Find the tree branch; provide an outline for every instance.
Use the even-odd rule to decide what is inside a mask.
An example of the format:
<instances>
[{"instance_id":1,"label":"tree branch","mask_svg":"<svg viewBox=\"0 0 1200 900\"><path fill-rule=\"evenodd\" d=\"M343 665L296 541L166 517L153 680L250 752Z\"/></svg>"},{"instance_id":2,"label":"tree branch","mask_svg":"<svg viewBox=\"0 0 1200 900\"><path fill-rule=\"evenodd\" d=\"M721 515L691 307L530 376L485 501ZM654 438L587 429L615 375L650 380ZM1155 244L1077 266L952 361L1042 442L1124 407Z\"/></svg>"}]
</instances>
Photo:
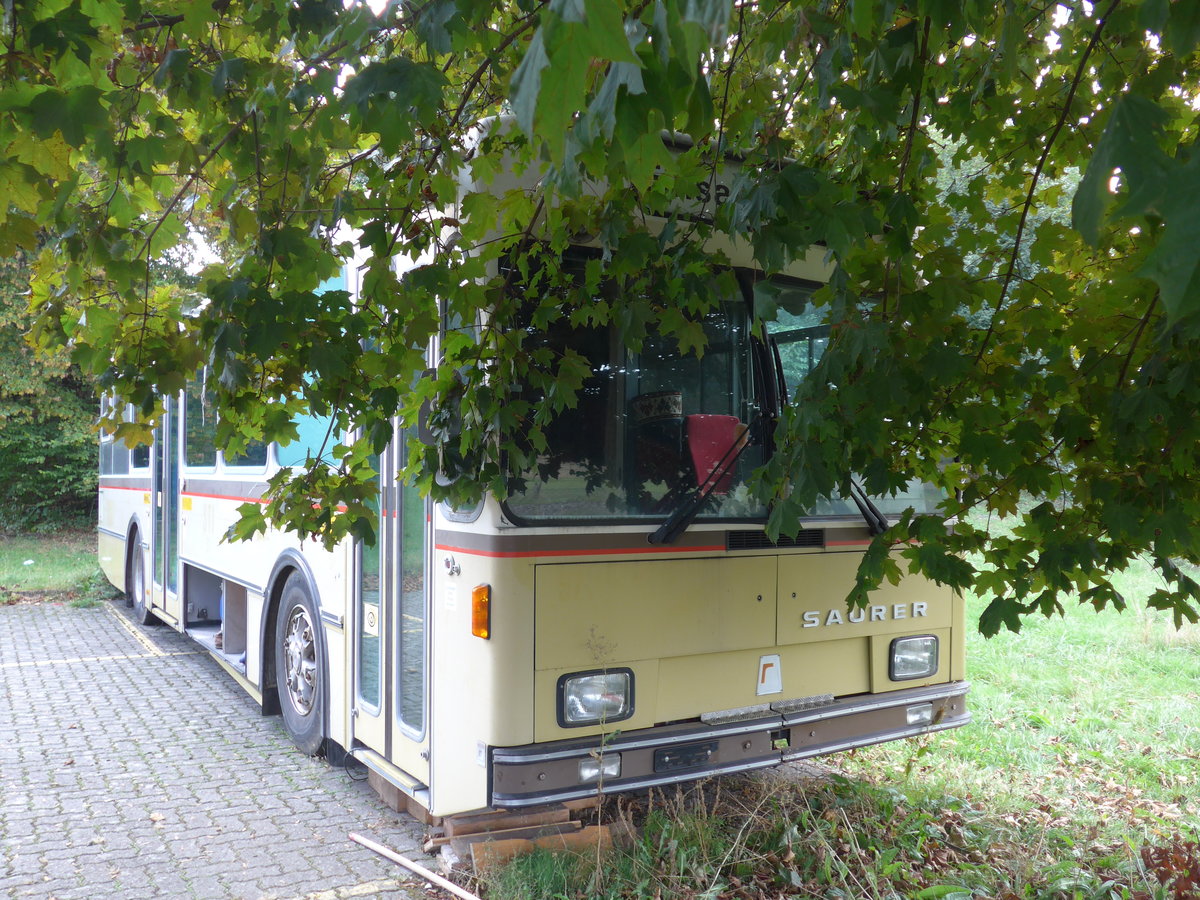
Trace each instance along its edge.
<instances>
[{"instance_id":1,"label":"tree branch","mask_svg":"<svg viewBox=\"0 0 1200 900\"><path fill-rule=\"evenodd\" d=\"M899 167L896 186L896 194L903 194L905 177L911 158L920 116L922 94L926 67L928 63L928 54L931 26L931 18L926 16L923 29L922 44L918 58L919 68L917 83L913 91L912 110ZM893 262L889 255L886 267L881 308L882 320L887 321L888 307L889 284L893 267ZM900 287L897 283L897 296L899 300Z\"/></svg>"},{"instance_id":2,"label":"tree branch","mask_svg":"<svg viewBox=\"0 0 1200 900\"><path fill-rule=\"evenodd\" d=\"M1132 358L1159 299L1159 293L1156 291L1139 323L1137 329L1123 363L1115 385L1116 390L1120 390L1125 381Z\"/></svg>"},{"instance_id":3,"label":"tree branch","mask_svg":"<svg viewBox=\"0 0 1200 900\"><path fill-rule=\"evenodd\" d=\"M985 334L975 358L976 366L981 361L995 331L996 323L1014 277L1028 217L1042 172L1051 151L1068 118L1076 92L1086 72L1088 61L1092 52L1098 43L1108 21L1121 0L1113 0L1108 8L1098 21L1091 38L1079 62L1060 115L1053 130L1047 139L1035 168L1024 203L1004 281Z\"/></svg>"},{"instance_id":4,"label":"tree branch","mask_svg":"<svg viewBox=\"0 0 1200 900\"><path fill-rule=\"evenodd\" d=\"M137 255L147 254L147 265L149 262L148 250L154 237L178 204L200 177L203 171L207 166L240 129L256 112L256 108L251 108L223 136L189 176L183 185L176 192L166 206L162 214L145 239Z\"/></svg>"}]
</instances>

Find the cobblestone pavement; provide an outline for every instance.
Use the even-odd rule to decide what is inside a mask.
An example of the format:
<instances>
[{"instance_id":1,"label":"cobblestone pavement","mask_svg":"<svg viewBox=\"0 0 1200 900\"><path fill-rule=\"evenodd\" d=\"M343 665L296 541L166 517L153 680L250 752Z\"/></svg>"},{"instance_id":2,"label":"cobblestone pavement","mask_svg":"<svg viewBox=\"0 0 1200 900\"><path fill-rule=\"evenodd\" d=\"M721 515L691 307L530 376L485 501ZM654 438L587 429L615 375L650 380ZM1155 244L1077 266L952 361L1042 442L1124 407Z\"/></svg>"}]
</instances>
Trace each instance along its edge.
<instances>
[{"instance_id":1,"label":"cobblestone pavement","mask_svg":"<svg viewBox=\"0 0 1200 900\"><path fill-rule=\"evenodd\" d=\"M385 807L366 783L342 769L302 756L291 746L278 717L263 718L254 702L193 641L166 628L137 628L118 602L88 609L43 603L0 607L0 898L263 898L428 897L426 891L393 864L346 838L353 830L429 866L434 864L419 848L423 826Z\"/></svg>"}]
</instances>

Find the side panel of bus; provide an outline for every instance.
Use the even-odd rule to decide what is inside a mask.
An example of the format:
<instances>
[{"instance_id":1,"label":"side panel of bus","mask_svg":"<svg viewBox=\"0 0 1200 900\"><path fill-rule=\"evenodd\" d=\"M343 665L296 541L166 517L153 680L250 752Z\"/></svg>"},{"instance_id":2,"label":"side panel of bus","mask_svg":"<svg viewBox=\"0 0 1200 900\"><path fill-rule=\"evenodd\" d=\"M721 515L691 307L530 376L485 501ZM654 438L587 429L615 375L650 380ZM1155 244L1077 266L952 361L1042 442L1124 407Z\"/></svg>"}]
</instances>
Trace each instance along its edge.
<instances>
[{"instance_id":1,"label":"side panel of bus","mask_svg":"<svg viewBox=\"0 0 1200 900\"><path fill-rule=\"evenodd\" d=\"M347 543L330 552L275 531L249 542L228 541L229 528L237 521L241 504L260 502L268 472L265 452L261 464L237 466L222 462L189 466L181 450L186 427L177 412L183 405L173 398L168 404L166 439L160 426L155 444L131 451L111 439L102 444L97 547L102 568L112 584L130 593L136 567L142 567L147 610L163 622L195 639L259 701L274 709L275 669L275 604L290 573L299 572L316 607L324 667L323 732L335 742L347 744L350 714L346 693L351 666L344 641L354 548Z\"/></svg>"}]
</instances>

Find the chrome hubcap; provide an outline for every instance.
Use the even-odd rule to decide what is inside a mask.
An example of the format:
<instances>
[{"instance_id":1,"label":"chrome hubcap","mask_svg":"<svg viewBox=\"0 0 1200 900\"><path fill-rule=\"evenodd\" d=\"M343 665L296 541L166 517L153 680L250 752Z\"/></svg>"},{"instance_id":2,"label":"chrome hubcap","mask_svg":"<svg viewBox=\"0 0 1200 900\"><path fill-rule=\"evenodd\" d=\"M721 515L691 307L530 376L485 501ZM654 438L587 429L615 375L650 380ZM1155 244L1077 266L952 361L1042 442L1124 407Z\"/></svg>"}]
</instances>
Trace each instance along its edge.
<instances>
[{"instance_id":1,"label":"chrome hubcap","mask_svg":"<svg viewBox=\"0 0 1200 900\"><path fill-rule=\"evenodd\" d=\"M304 608L297 608L291 614L285 630L283 651L285 671L285 685L293 708L302 715L307 715L312 711L316 686L316 651L313 627Z\"/></svg>"}]
</instances>

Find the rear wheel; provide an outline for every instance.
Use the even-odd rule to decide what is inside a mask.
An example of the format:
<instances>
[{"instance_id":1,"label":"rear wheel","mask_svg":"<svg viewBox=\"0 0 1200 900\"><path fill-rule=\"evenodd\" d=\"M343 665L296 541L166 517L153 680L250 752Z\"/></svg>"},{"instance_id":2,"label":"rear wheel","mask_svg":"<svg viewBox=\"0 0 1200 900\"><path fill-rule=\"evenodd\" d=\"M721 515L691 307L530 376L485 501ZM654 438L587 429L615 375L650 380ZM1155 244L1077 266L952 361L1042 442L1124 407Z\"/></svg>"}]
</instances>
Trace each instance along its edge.
<instances>
[{"instance_id":1,"label":"rear wheel","mask_svg":"<svg viewBox=\"0 0 1200 900\"><path fill-rule=\"evenodd\" d=\"M275 628L275 655L276 677L284 726L295 745L307 755L316 755L323 743L323 721L325 665L317 630L319 619L314 602L303 577L298 573L292 573L284 587Z\"/></svg>"},{"instance_id":2,"label":"rear wheel","mask_svg":"<svg viewBox=\"0 0 1200 900\"><path fill-rule=\"evenodd\" d=\"M158 620L150 610L146 591L145 562L145 553L141 545L139 536L136 532L131 536L132 549L129 556L129 567L126 580L128 601L133 611L133 618L138 624L145 625L155 624Z\"/></svg>"}]
</instances>

